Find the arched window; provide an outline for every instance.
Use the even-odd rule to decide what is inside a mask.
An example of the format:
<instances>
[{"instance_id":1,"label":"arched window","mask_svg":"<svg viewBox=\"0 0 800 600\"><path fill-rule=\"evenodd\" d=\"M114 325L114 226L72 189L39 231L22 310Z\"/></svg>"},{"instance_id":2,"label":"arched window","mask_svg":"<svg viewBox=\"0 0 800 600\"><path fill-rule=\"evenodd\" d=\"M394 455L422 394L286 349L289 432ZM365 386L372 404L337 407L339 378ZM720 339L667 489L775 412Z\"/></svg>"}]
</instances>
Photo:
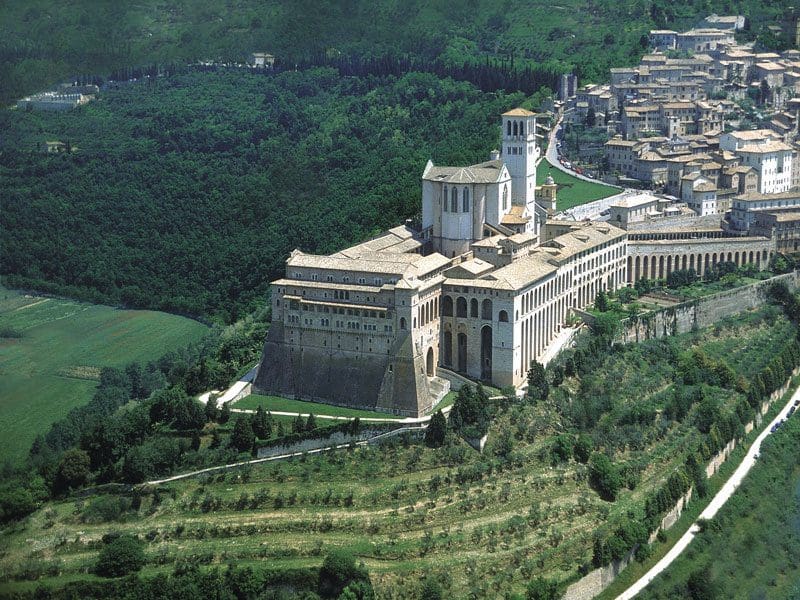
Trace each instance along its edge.
<instances>
[{"instance_id":1,"label":"arched window","mask_svg":"<svg viewBox=\"0 0 800 600\"><path fill-rule=\"evenodd\" d=\"M519 132L520 136L524 136L525 134L525 126L523 121L521 121L519 125Z\"/></svg>"},{"instance_id":2,"label":"arched window","mask_svg":"<svg viewBox=\"0 0 800 600\"><path fill-rule=\"evenodd\" d=\"M448 212L448 187L444 185L443 192L443 208L444 212Z\"/></svg>"},{"instance_id":3,"label":"arched window","mask_svg":"<svg viewBox=\"0 0 800 600\"><path fill-rule=\"evenodd\" d=\"M507 121L507 135L510 136L511 136L511 121Z\"/></svg>"},{"instance_id":4,"label":"arched window","mask_svg":"<svg viewBox=\"0 0 800 600\"><path fill-rule=\"evenodd\" d=\"M508 315L506 311L502 309L499 313L499 321L502 322L508 322Z\"/></svg>"},{"instance_id":5,"label":"arched window","mask_svg":"<svg viewBox=\"0 0 800 600\"><path fill-rule=\"evenodd\" d=\"M459 297L456 302L456 316L458 317L467 318L467 303L465 297Z\"/></svg>"},{"instance_id":6,"label":"arched window","mask_svg":"<svg viewBox=\"0 0 800 600\"><path fill-rule=\"evenodd\" d=\"M464 187L462 194L462 204L463 212L469 212L469 206L470 202L469 195L469 191L468 187Z\"/></svg>"},{"instance_id":7,"label":"arched window","mask_svg":"<svg viewBox=\"0 0 800 600\"><path fill-rule=\"evenodd\" d=\"M478 300L473 298L470 302L470 317L477 318L478 316Z\"/></svg>"},{"instance_id":8,"label":"arched window","mask_svg":"<svg viewBox=\"0 0 800 600\"><path fill-rule=\"evenodd\" d=\"M451 211L455 213L458 212L458 197L457 188L453 187L451 190Z\"/></svg>"},{"instance_id":9,"label":"arched window","mask_svg":"<svg viewBox=\"0 0 800 600\"><path fill-rule=\"evenodd\" d=\"M481 318L485 320L491 320L492 316L492 301L488 299L484 299L482 303L482 313Z\"/></svg>"},{"instance_id":10,"label":"arched window","mask_svg":"<svg viewBox=\"0 0 800 600\"><path fill-rule=\"evenodd\" d=\"M502 206L503 210L507 210L508 206L508 187L507 185L503 187Z\"/></svg>"},{"instance_id":11,"label":"arched window","mask_svg":"<svg viewBox=\"0 0 800 600\"><path fill-rule=\"evenodd\" d=\"M518 135L518 128L516 120L513 124L513 135L516 136Z\"/></svg>"},{"instance_id":12,"label":"arched window","mask_svg":"<svg viewBox=\"0 0 800 600\"><path fill-rule=\"evenodd\" d=\"M405 330L406 328L406 321L405 317L401 317L400 320L400 328L401 330Z\"/></svg>"},{"instance_id":13,"label":"arched window","mask_svg":"<svg viewBox=\"0 0 800 600\"><path fill-rule=\"evenodd\" d=\"M442 316L453 316L453 299L448 295L444 295L442 303Z\"/></svg>"}]
</instances>

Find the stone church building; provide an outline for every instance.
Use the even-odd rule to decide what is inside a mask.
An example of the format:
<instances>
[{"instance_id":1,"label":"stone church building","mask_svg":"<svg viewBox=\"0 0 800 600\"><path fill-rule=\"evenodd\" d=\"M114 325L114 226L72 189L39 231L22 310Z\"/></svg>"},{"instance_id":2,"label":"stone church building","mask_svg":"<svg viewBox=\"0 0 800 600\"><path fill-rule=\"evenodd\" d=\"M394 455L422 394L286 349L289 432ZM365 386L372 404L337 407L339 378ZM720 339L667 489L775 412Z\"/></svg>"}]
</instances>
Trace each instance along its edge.
<instances>
[{"instance_id":1,"label":"stone church building","mask_svg":"<svg viewBox=\"0 0 800 600\"><path fill-rule=\"evenodd\" d=\"M437 166L429 161L422 174L422 229L399 226L376 238L325 257L295 250L287 260L285 277L271 283L272 321L253 389L259 392L409 416L426 415L450 387L451 372L498 386L518 386L524 382L531 362L539 358L561 329L571 309L589 306L600 290L614 290L629 283L629 261L628 232L606 222L554 221L556 187L552 180L536 188L537 114L517 108L502 115L502 148L485 162L465 167ZM664 243L659 239L657 252L664 252Z\"/></svg>"}]
</instances>

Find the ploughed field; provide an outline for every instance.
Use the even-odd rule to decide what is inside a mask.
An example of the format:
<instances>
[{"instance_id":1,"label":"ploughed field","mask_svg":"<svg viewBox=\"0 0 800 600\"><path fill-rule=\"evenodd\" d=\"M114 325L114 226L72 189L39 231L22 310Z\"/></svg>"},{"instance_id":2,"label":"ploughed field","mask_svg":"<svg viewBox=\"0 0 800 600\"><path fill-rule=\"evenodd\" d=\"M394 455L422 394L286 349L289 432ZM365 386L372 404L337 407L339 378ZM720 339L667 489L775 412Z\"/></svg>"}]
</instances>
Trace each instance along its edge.
<instances>
[{"instance_id":1,"label":"ploughed field","mask_svg":"<svg viewBox=\"0 0 800 600\"><path fill-rule=\"evenodd\" d=\"M156 360L162 355L197 340L207 331L207 327L194 320L155 311L123 310L58 298L40 297L0 287L0 458L15 460L25 455L37 434L45 433L52 423L64 417L69 410L90 400L102 367L122 367L131 362Z\"/></svg>"},{"instance_id":2,"label":"ploughed field","mask_svg":"<svg viewBox=\"0 0 800 600\"><path fill-rule=\"evenodd\" d=\"M491 425L487 447L481 455L454 436L442 449L411 442L355 449L253 466L240 470L188 479L153 488L143 487L138 508L129 496L96 496L49 503L4 538L0 569L5 575L0 590L31 589L40 584L59 585L84 574L95 563L102 536L110 531L131 532L145 540L148 563L141 576L173 571L176 561L194 561L203 568L228 565L279 568L319 566L331 547L346 547L365 563L380 598L416 597L422 574L440 574L453 597L500 597L507 592L522 592L532 577L542 576L563 582L580 578L579 569L591 569L594 532L632 512L641 515L645 500L685 459L686 449L696 447L701 437L697 423L704 417L696 404L680 417L672 417L673 394L691 351L703 351L710 360L726 359L738 377L752 378L771 358L764 348L781 348L796 335L795 327L772 306L703 331L624 347L602 354L600 366L588 373L567 376L545 401L505 405ZM588 485L588 466L554 454L554 436L567 432L589 434L595 448L606 452L625 475L626 483L613 503L604 500ZM722 412L731 411L744 398L740 391L702 384L703 393Z\"/></svg>"}]
</instances>

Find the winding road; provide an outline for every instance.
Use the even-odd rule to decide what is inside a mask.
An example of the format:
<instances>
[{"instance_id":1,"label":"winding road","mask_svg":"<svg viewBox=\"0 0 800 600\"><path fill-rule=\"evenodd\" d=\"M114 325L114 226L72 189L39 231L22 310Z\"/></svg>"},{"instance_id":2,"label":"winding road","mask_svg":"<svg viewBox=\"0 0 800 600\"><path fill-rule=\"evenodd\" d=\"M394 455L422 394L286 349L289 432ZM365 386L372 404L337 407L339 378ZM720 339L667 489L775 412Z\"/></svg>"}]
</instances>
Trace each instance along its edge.
<instances>
[{"instance_id":1,"label":"winding road","mask_svg":"<svg viewBox=\"0 0 800 600\"><path fill-rule=\"evenodd\" d=\"M778 414L764 429L754 442L739 466L697 519L712 519L733 494L749 471L756 463L756 457L760 451L761 443L771 433L771 429L774 424L787 417L787 411L796 400L800 399L800 386L798 388L784 407L780 410ZM696 520L689 529L668 552L665 556L644 575L631 586L616 598L616 600L628 600L633 598L651 582L675 560L689 545L700 530Z\"/></svg>"}]
</instances>

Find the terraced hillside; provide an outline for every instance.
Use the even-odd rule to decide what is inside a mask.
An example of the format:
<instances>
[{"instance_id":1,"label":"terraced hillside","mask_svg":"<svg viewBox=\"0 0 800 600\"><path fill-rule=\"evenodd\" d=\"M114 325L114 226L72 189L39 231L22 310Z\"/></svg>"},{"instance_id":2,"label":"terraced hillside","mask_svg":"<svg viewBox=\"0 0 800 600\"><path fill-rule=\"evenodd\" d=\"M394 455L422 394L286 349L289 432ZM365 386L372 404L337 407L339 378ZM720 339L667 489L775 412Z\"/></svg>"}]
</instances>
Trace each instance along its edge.
<instances>
[{"instance_id":1,"label":"terraced hillside","mask_svg":"<svg viewBox=\"0 0 800 600\"><path fill-rule=\"evenodd\" d=\"M566 357L564 382L554 387L546 401L502 405L491 426L488 446L481 456L454 435L442 449L409 442L306 457L171 483L134 494L73 498L48 504L2 538L2 591L30 589L38 583L58 586L77 578L88 579L104 534L110 531L132 532L146 542L147 565L141 576L172 571L176 564L196 563L201 569L230 563L257 568L317 567L330 548L345 547L365 562L380 598L418 597L421 577L426 574L437 575L454 596L494 597L524 589L531 577L541 576L564 583L592 567L596 529L602 536L630 514L642 515L645 502L684 461L688 452L710 452L717 424L743 408L742 381L717 381L715 385L691 383L686 357L706 356L704 365L717 374L725 370L715 357L732 345L743 350L736 357L736 371L746 380L764 367L763 347L781 348L794 339L795 329L774 306L705 331L601 352L591 368L587 348ZM603 500L589 484L591 467L584 462L589 449L601 450L613 461L622 485L613 501ZM680 408L682 400L698 393L703 399Z\"/></svg>"}]
</instances>

